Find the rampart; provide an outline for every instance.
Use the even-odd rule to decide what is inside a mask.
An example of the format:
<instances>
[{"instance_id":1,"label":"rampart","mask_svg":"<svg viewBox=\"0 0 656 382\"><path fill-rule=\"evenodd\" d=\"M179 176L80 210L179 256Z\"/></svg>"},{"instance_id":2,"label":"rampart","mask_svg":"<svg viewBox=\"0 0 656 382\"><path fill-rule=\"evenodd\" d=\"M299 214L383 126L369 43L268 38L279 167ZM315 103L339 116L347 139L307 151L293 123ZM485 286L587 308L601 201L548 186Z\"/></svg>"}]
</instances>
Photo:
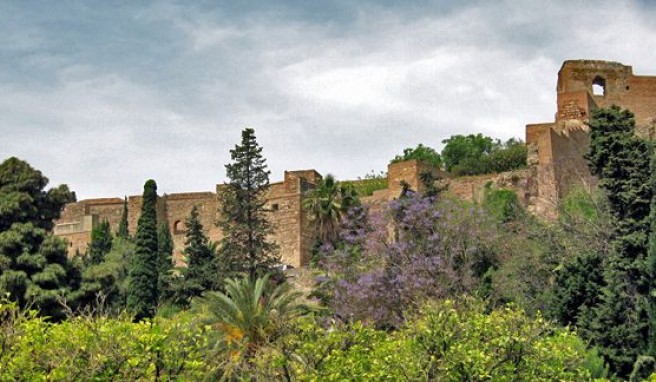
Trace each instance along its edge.
<instances>
[{"instance_id":1,"label":"rampart","mask_svg":"<svg viewBox=\"0 0 656 382\"><path fill-rule=\"evenodd\" d=\"M316 228L302 208L302 199L307 192L315 187L323 177L314 170L285 171L283 181L271 183L266 194L266 206L275 229L271 239L279 245L283 263L297 267L305 265L309 262L310 251L316 236ZM363 203L368 204L373 210L382 211L386 203L402 194L402 181L413 191L424 191L424 186L420 177L423 172L429 172L447 182L451 193L466 200L479 201L482 196L481 190L489 183L497 187L510 188L518 192L522 201L526 192L526 177L523 171L508 173L451 179L447 173L424 163L413 160L388 165L388 188L374 192L372 196L362 198ZM182 263L185 233L185 220L194 206L198 207L200 220L210 240L217 241L223 237L220 229L216 224L219 219L219 190L222 185L216 185L216 192L177 193L160 196L157 202L158 221L167 223L173 236L175 260ZM118 198L84 200L66 205L60 219L56 221L54 233L69 240L69 256L85 252L90 241L92 229L101 221L108 220L112 231L116 232L122 214L124 201ZM142 196L131 196L127 199L129 231L135 235L142 202Z\"/></svg>"}]
</instances>

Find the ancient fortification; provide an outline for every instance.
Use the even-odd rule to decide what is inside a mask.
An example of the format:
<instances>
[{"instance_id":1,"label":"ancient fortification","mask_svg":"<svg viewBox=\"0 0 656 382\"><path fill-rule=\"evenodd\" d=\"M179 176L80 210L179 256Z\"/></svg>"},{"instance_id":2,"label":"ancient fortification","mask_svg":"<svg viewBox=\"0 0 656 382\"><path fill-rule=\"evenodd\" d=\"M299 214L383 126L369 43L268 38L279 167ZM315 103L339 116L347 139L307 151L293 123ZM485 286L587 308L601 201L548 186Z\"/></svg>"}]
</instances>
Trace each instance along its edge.
<instances>
[{"instance_id":1,"label":"ancient fortification","mask_svg":"<svg viewBox=\"0 0 656 382\"><path fill-rule=\"evenodd\" d=\"M533 213L549 218L556 216L558 202L574 184L588 186L595 185L583 156L589 144L587 121L593 108L615 104L635 112L639 134L652 137L656 112L656 77L634 76L630 67L615 62L578 60L565 62L558 73L557 92L557 110L554 122L526 125L526 141L529 151L527 168L512 172L468 177L452 178L441 170L416 161L395 163L388 166L388 188L361 199L375 209L380 209L386 202L399 196L401 192L401 181L407 182L413 190L422 190L421 172L429 171L446 179L450 193L463 199L477 201L481 199L486 185L514 190L523 204ZM305 193L316 186L322 175L314 170L286 171L282 181L270 185L266 199L276 231L272 238L279 244L283 263L297 267L307 264L315 233L313 225L302 210L301 201ZM107 220L115 232L122 213L123 200L119 198L85 200L66 205L61 217L56 223L54 233L69 240L69 254L86 251L92 228L102 220ZM219 204L216 191L163 195L158 200L158 220L168 223L174 239L176 259L181 259L184 246L184 222L194 204L199 208L201 222L211 240L218 240L223 236L216 224ZM129 196L128 201L128 219L131 232L135 232L141 206L141 196Z\"/></svg>"}]
</instances>

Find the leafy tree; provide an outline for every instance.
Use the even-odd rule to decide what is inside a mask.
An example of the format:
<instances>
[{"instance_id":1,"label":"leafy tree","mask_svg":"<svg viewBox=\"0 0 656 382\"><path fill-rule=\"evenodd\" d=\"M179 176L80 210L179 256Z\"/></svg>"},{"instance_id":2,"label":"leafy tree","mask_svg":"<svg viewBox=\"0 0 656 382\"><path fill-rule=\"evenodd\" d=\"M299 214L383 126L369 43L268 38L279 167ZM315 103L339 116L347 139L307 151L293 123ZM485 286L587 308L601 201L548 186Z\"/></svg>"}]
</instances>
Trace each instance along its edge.
<instances>
[{"instance_id":1,"label":"leafy tree","mask_svg":"<svg viewBox=\"0 0 656 382\"><path fill-rule=\"evenodd\" d=\"M318 239L321 243L329 243L334 245L338 234L337 230L342 217L347 210L353 206L359 205L359 199L353 188L347 185L343 185L336 181L333 175L329 174L318 183L316 188L307 193L302 202L303 208L308 214L309 219L316 224Z\"/></svg>"},{"instance_id":2,"label":"leafy tree","mask_svg":"<svg viewBox=\"0 0 656 382\"><path fill-rule=\"evenodd\" d=\"M650 183L650 152L648 143L635 135L635 122L632 112L614 106L593 111L590 122L591 138L590 150L587 156L591 173L599 178L599 185L606 192L614 225L612 252L604 262L604 286L600 302L596 309L596 317L587 334L609 362L612 370L623 376L628 375L637 356L646 350L648 331L647 307L645 301L649 291L649 274L645 260L647 254L650 205L652 194Z\"/></svg>"},{"instance_id":3,"label":"leafy tree","mask_svg":"<svg viewBox=\"0 0 656 382\"><path fill-rule=\"evenodd\" d=\"M158 227L158 258L159 262L158 275L158 289L160 297L160 300L171 296L172 291L173 275L174 262L173 255L174 245L168 224L165 222L161 222Z\"/></svg>"},{"instance_id":4,"label":"leafy tree","mask_svg":"<svg viewBox=\"0 0 656 382\"><path fill-rule=\"evenodd\" d=\"M502 172L512 170L519 168L526 167L528 151L524 141L512 138L503 143L497 141L494 148L491 153L484 162L485 166L485 172Z\"/></svg>"},{"instance_id":5,"label":"leafy tree","mask_svg":"<svg viewBox=\"0 0 656 382\"><path fill-rule=\"evenodd\" d=\"M455 135L443 141L446 144L442 152L442 156L445 161L447 170L456 175L474 175L488 173L502 172L512 170L526 166L527 152L526 145L520 140L512 138L504 142L487 137L480 134L474 135L472 134L467 136Z\"/></svg>"},{"instance_id":6,"label":"leafy tree","mask_svg":"<svg viewBox=\"0 0 656 382\"><path fill-rule=\"evenodd\" d=\"M48 179L26 162L12 156L0 164L0 233L8 230L15 223L31 223L34 227L48 230L52 229L54 219L59 218L62 207L67 203L75 201L75 194L69 190L65 184L45 191L44 189L48 183Z\"/></svg>"},{"instance_id":7,"label":"leafy tree","mask_svg":"<svg viewBox=\"0 0 656 382\"><path fill-rule=\"evenodd\" d=\"M429 164L438 168L442 168L442 157L432 148L424 145L420 143L416 148L407 148L403 150L403 155L398 155L392 159L390 163L395 163L410 160L416 160L424 162Z\"/></svg>"},{"instance_id":8,"label":"leafy tree","mask_svg":"<svg viewBox=\"0 0 656 382\"><path fill-rule=\"evenodd\" d=\"M221 261L229 265L230 270L240 272L247 272L253 279L259 272L264 272L280 262L277 245L269 241L268 237L272 234L273 229L268 219L264 196L269 184L269 173L265 160L262 156L262 148L258 145L253 129L247 128L242 131L242 138L241 145L237 145L231 152L232 163L226 165L227 175L230 181L219 190L219 196L221 204L219 225L225 235L220 244Z\"/></svg>"},{"instance_id":9,"label":"leafy tree","mask_svg":"<svg viewBox=\"0 0 656 382\"><path fill-rule=\"evenodd\" d=\"M124 239L128 239L129 237L128 214L128 208L127 197L124 198L124 199L122 215L119 223L119 227L116 236L120 237Z\"/></svg>"},{"instance_id":10,"label":"leafy tree","mask_svg":"<svg viewBox=\"0 0 656 382\"><path fill-rule=\"evenodd\" d=\"M153 317L156 311L158 299L158 270L161 264L158 255L157 214L156 215L157 187L156 182L151 179L146 182L144 186L141 215L138 221L135 242L136 246L129 275L129 284L127 300L128 311L132 313L136 320Z\"/></svg>"},{"instance_id":11,"label":"leafy tree","mask_svg":"<svg viewBox=\"0 0 656 382\"><path fill-rule=\"evenodd\" d=\"M81 278L79 270L67 257L67 244L62 240L53 236L46 231L53 227L52 219L57 218L64 204L75 200L73 195L65 185L45 191L48 179L24 161L11 157L0 164L0 296L8 293L22 308L32 303L42 314L58 319L64 314L58 300L71 298L78 287Z\"/></svg>"},{"instance_id":12,"label":"leafy tree","mask_svg":"<svg viewBox=\"0 0 656 382\"><path fill-rule=\"evenodd\" d=\"M88 259L91 264L98 264L103 261L107 253L111 250L112 244L112 237L109 222L104 220L93 228L91 235L91 242L88 249Z\"/></svg>"},{"instance_id":13,"label":"leafy tree","mask_svg":"<svg viewBox=\"0 0 656 382\"><path fill-rule=\"evenodd\" d=\"M442 141L445 145L441 153L447 171L452 171L455 166L462 164L466 162L470 163L474 163L481 160L484 156L491 153L494 147L494 142L492 138L484 136L480 133L475 135L471 134L466 136L460 135L454 135L449 138Z\"/></svg>"},{"instance_id":14,"label":"leafy tree","mask_svg":"<svg viewBox=\"0 0 656 382\"><path fill-rule=\"evenodd\" d=\"M127 294L129 289L129 280L128 276L131 262L135 251L135 244L131 241L116 236L113 241L111 250L106 254L102 262L98 264L91 264L84 269L82 282L79 290L75 292L76 298L74 307L81 311L93 312L98 315L118 313L125 310Z\"/></svg>"},{"instance_id":15,"label":"leafy tree","mask_svg":"<svg viewBox=\"0 0 656 382\"><path fill-rule=\"evenodd\" d=\"M186 267L182 270L184 278L179 294L179 303L186 306L192 298L201 296L204 292L220 289L222 282L217 258L214 247L210 244L201 224L199 219L198 208L194 206L185 222L186 228L185 247L184 252L186 256Z\"/></svg>"}]
</instances>

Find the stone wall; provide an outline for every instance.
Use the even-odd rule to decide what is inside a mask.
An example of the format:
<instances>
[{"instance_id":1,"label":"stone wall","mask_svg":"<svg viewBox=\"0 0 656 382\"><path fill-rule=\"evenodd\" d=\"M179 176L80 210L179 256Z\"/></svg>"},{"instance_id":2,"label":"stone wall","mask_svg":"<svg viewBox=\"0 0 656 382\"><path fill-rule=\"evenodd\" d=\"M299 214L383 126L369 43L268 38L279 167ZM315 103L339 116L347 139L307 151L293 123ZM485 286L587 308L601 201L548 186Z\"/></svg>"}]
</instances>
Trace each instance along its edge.
<instances>
[{"instance_id":1,"label":"stone wall","mask_svg":"<svg viewBox=\"0 0 656 382\"><path fill-rule=\"evenodd\" d=\"M461 199L479 203L483 201L485 190L487 186L496 189L508 189L513 191L517 194L519 202L526 206L528 202L528 195L527 191L529 174L529 169L521 169L495 174L485 174L481 175L452 178L448 180L448 187L447 192Z\"/></svg>"},{"instance_id":2,"label":"stone wall","mask_svg":"<svg viewBox=\"0 0 656 382\"><path fill-rule=\"evenodd\" d=\"M301 206L302 195L313 187L322 177L315 170L285 172L284 181L271 184L266 195L271 221L274 227L272 238L279 246L283 263L298 267L307 263L310 249L315 236L314 228L302 211ZM197 192L193 193L179 193L160 196L157 201L157 212L158 222L166 222L171 230L174 243L174 257L179 264L183 257L185 231L185 221L194 206L198 208L200 221L206 233L211 241L219 241L222 237L221 229L216 226L219 218L219 201L215 192ZM73 255L77 252L84 253L89 243L92 229L101 221L107 220L113 233L117 231L123 209L124 199L115 198L85 200L66 205L60 218L55 223L54 234L69 240L69 255ZM128 208L128 224L131 235L135 234L141 210L142 196L131 196L127 198ZM217 184L217 193L221 186Z\"/></svg>"}]
</instances>

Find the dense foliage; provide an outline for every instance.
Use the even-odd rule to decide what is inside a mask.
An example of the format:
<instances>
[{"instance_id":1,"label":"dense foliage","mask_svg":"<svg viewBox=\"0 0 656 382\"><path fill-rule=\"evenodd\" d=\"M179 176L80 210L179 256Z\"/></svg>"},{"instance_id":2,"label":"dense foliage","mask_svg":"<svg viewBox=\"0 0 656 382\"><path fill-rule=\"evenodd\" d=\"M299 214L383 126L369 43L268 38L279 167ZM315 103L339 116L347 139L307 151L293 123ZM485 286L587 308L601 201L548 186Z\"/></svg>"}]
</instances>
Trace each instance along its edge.
<instances>
[{"instance_id":1,"label":"dense foliage","mask_svg":"<svg viewBox=\"0 0 656 382\"><path fill-rule=\"evenodd\" d=\"M269 240L269 236L273 231L267 215L268 211L265 206L264 192L269 183L269 173L265 160L262 155L262 148L258 145L253 129L247 128L242 131L242 142L230 151L232 163L226 165L227 176L230 182L219 189L220 206L220 217L219 225L224 235L219 248L221 261L228 265L230 270L236 272L247 272L252 279L259 273L266 273L268 269L280 262L277 245Z\"/></svg>"},{"instance_id":2,"label":"dense foliage","mask_svg":"<svg viewBox=\"0 0 656 382\"><path fill-rule=\"evenodd\" d=\"M232 330L223 317L210 326L196 322L187 314L179 314L172 318L134 323L125 318L78 316L58 324L49 323L29 312L21 312L12 303L0 302L0 336L3 345L0 351L0 380L49 380L53 381L118 380L253 380L264 381L291 380L310 381L489 380L549 381L554 380L585 381L604 376L603 362L570 331L552 326L540 317L530 318L519 309L510 307L486 312L484 305L474 300L464 299L458 303L447 301L425 305L396 332L377 330L359 323L347 324L333 323L324 327L310 316L284 321L269 317L278 324L278 335L262 337L258 347L251 346L255 333L250 338Z\"/></svg>"},{"instance_id":3,"label":"dense foliage","mask_svg":"<svg viewBox=\"0 0 656 382\"><path fill-rule=\"evenodd\" d=\"M65 185L45 191L48 179L27 163L16 158L9 158L0 164L0 296L7 294L22 307L31 305L40 310L42 314L58 318L62 316L61 301L75 298L75 290L79 288L80 278L79 268L67 259L67 246L64 241L51 235L47 230L51 229L53 224L52 220L58 217L64 204L74 200L74 196Z\"/></svg>"},{"instance_id":4,"label":"dense foliage","mask_svg":"<svg viewBox=\"0 0 656 382\"><path fill-rule=\"evenodd\" d=\"M601 290L599 303L595 308L595 316L587 334L619 374L625 376L629 374L638 355L646 353L647 347L648 325L646 299L649 292L649 274L645 262L648 244L650 203L652 196L650 185L650 150L648 142L635 135L635 122L632 113L614 106L607 109L595 109L590 120L591 140L588 158L592 174L598 176L600 186L606 193L612 218L614 223L612 249L603 264L603 286Z\"/></svg>"},{"instance_id":5,"label":"dense foliage","mask_svg":"<svg viewBox=\"0 0 656 382\"><path fill-rule=\"evenodd\" d=\"M207 359L208 349L208 335L203 327L194 325L182 316L175 321L162 320L134 323L127 318L92 317L84 315L73 317L58 324L54 324L36 316L35 312L18 310L16 306L4 301L0 301L0 380L7 381L19 380L32 381L42 380L55 381L102 381L119 380L124 381L147 380L198 380L203 378L209 368Z\"/></svg>"},{"instance_id":6,"label":"dense foliage","mask_svg":"<svg viewBox=\"0 0 656 382\"><path fill-rule=\"evenodd\" d=\"M500 172L508 171L526 166L527 150L523 142L512 138L505 142L496 141L479 133L475 135L471 134L467 136L459 135L455 135L443 141L445 145L442 152L446 169L455 175L471 175Z\"/></svg>"}]
</instances>

